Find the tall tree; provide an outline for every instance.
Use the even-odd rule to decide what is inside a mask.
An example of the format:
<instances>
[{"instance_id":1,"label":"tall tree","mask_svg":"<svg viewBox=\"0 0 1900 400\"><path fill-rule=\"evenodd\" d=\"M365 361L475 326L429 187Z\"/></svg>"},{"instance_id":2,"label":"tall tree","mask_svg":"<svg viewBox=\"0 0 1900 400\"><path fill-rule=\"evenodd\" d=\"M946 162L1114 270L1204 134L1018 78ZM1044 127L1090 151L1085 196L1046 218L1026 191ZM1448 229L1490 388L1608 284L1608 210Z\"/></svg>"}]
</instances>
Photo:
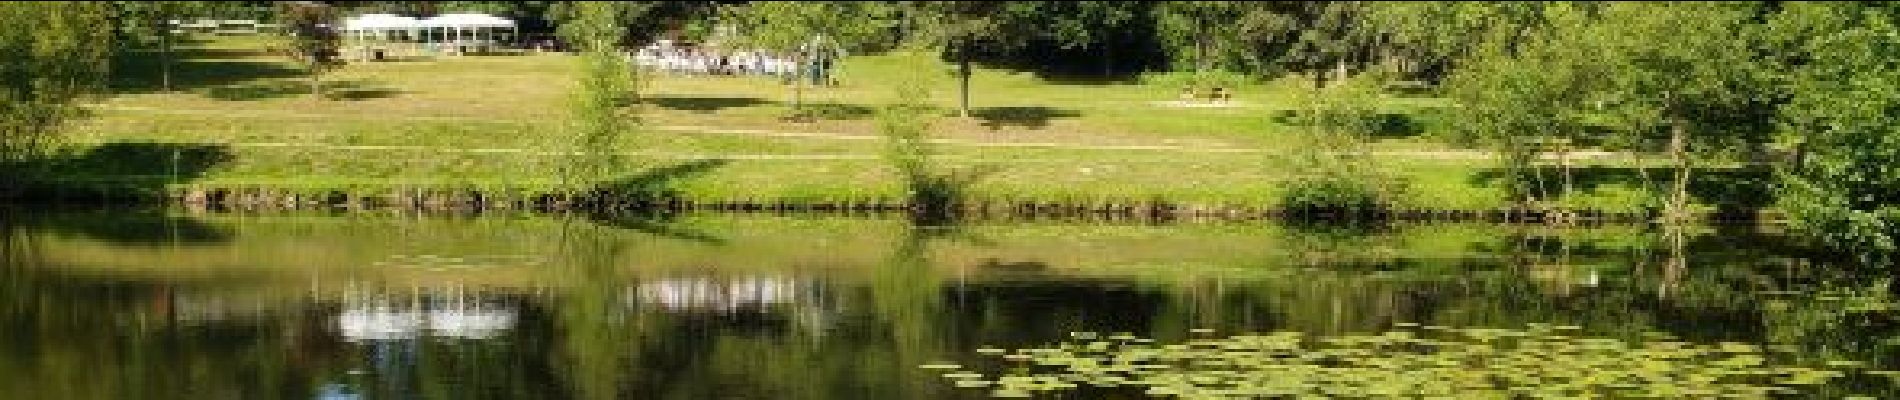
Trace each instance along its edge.
<instances>
[{"instance_id":1,"label":"tall tree","mask_svg":"<svg viewBox=\"0 0 1900 400\"><path fill-rule=\"evenodd\" d=\"M1757 141L1771 129L1773 108L1770 82L1753 40L1761 4L1741 2L1648 3L1611 2L1602 6L1599 23L1586 25L1584 33L1561 45L1588 49L1578 55L1600 66L1602 89L1595 91L1590 103L1598 106L1610 126L1622 133L1643 137L1661 133L1675 173L1668 191L1667 218L1678 222L1688 217L1689 187L1698 159L1733 154L1744 143Z\"/></svg>"},{"instance_id":2,"label":"tall tree","mask_svg":"<svg viewBox=\"0 0 1900 400\"><path fill-rule=\"evenodd\" d=\"M641 1L619 6L616 21L623 29L622 44L646 43L669 33L683 33L691 23L703 22L716 15L718 2L710 1ZM573 21L579 9L586 2L556 1L547 5L544 9L546 19L554 21Z\"/></svg>"},{"instance_id":3,"label":"tall tree","mask_svg":"<svg viewBox=\"0 0 1900 400\"><path fill-rule=\"evenodd\" d=\"M174 49L179 41L183 39L182 32L171 22L193 17L200 17L230 3L199 1L122 1L114 3L120 13L118 20L121 31L142 41L149 40L154 43L140 43L148 44L156 51L158 58L160 90L168 92L173 90L172 80L174 59Z\"/></svg>"},{"instance_id":4,"label":"tall tree","mask_svg":"<svg viewBox=\"0 0 1900 400\"><path fill-rule=\"evenodd\" d=\"M310 80L311 93L314 99L323 99L322 76L338 65L340 36L332 24L337 21L335 9L328 5L307 1L292 1L277 3L277 18L285 27L284 50L292 59L303 67Z\"/></svg>"},{"instance_id":5,"label":"tall tree","mask_svg":"<svg viewBox=\"0 0 1900 400\"><path fill-rule=\"evenodd\" d=\"M866 2L846 2L762 1L736 7L728 14L742 31L740 39L753 47L771 50L783 54L793 54L801 75L807 70L803 65L812 62L812 52L830 48L854 48L871 41L884 38L893 9L882 3ZM803 91L805 79L801 76L793 85L793 113L802 117Z\"/></svg>"},{"instance_id":6,"label":"tall tree","mask_svg":"<svg viewBox=\"0 0 1900 400\"><path fill-rule=\"evenodd\" d=\"M1026 2L967 1L925 1L909 3L909 11L920 23L922 30L916 38L941 48L957 65L956 74L958 81L958 115L967 119L970 115L970 83L973 72L972 64L978 53L986 48L1003 49L1020 46L1034 28L1026 25L1025 15L1033 15L1037 5Z\"/></svg>"},{"instance_id":7,"label":"tall tree","mask_svg":"<svg viewBox=\"0 0 1900 400\"><path fill-rule=\"evenodd\" d=\"M1780 203L1792 218L1794 228L1825 245L1848 251L1870 262L1888 260L1900 252L1900 168L1900 109L1900 61L1891 56L1900 52L1900 7L1887 3L1793 3L1773 21L1776 37L1791 40L1788 76L1792 97L1781 109L1782 130L1799 144L1796 160L1782 169L1784 185Z\"/></svg>"},{"instance_id":8,"label":"tall tree","mask_svg":"<svg viewBox=\"0 0 1900 400\"><path fill-rule=\"evenodd\" d=\"M1697 161L1732 155L1746 143L1765 135L1773 108L1772 83L1763 72L1752 32L1761 10L1754 3L1555 3L1542 9L1544 23L1529 34L1512 38L1510 45L1484 45L1452 77L1462 89L1454 89L1474 124L1507 144L1507 154L1527 155L1532 138L1573 135L1581 124L1607 128L1634 149L1653 151L1658 143L1676 171L1667 188L1667 218L1677 222L1688 216L1688 189Z\"/></svg>"},{"instance_id":9,"label":"tall tree","mask_svg":"<svg viewBox=\"0 0 1900 400\"><path fill-rule=\"evenodd\" d=\"M1291 16L1272 12L1267 3L1240 1L1180 1L1159 3L1153 11L1158 32L1170 49L1176 64L1189 64L1197 77L1213 69L1256 61L1248 40L1266 31L1292 25Z\"/></svg>"},{"instance_id":10,"label":"tall tree","mask_svg":"<svg viewBox=\"0 0 1900 400\"><path fill-rule=\"evenodd\" d=\"M1460 139L1488 146L1503 154L1506 190L1524 207L1537 200L1551 197L1550 188L1536 162L1550 147L1541 144L1577 140L1584 130L1590 110L1585 98L1589 91L1602 89L1598 77L1605 66L1591 62L1588 46L1579 46L1585 26L1599 22L1586 11L1570 4L1557 4L1539 12L1549 14L1551 22L1529 26L1507 46L1490 43L1473 44L1471 53L1463 55L1460 67L1450 78L1448 92L1460 105L1455 112L1465 128ZM1564 168L1563 180L1569 189L1569 169Z\"/></svg>"},{"instance_id":11,"label":"tall tree","mask_svg":"<svg viewBox=\"0 0 1900 400\"><path fill-rule=\"evenodd\" d=\"M1378 35L1389 55L1402 61L1404 72L1422 75L1427 79L1437 82L1457 61L1473 56L1481 47L1492 46L1508 49L1515 47L1541 26L1545 7L1562 3L1522 1L1484 2L1443 1L1418 1L1414 2L1376 2L1365 4L1364 23Z\"/></svg>"},{"instance_id":12,"label":"tall tree","mask_svg":"<svg viewBox=\"0 0 1900 400\"><path fill-rule=\"evenodd\" d=\"M1148 15L1152 6L1141 2L1109 1L1043 1L1038 3L1038 11L1034 14L1045 19L1034 24L1045 27L1044 39L1054 42L1063 49L1098 48L1102 55L1102 71L1104 75L1111 74L1116 65L1117 49L1121 44L1117 39L1129 34L1132 28Z\"/></svg>"},{"instance_id":13,"label":"tall tree","mask_svg":"<svg viewBox=\"0 0 1900 400\"><path fill-rule=\"evenodd\" d=\"M0 2L0 61L0 99L0 160L14 160L39 154L63 124L80 112L76 102L102 91L109 66L112 44L110 12L105 3L85 2Z\"/></svg>"},{"instance_id":14,"label":"tall tree","mask_svg":"<svg viewBox=\"0 0 1900 400\"><path fill-rule=\"evenodd\" d=\"M567 166L569 170L561 175L566 184L581 179L592 180L602 178L619 162L615 152L621 134L630 129L630 116L622 112L633 98L631 93L637 85L636 71L620 53L621 45L626 36L626 28L621 23L621 16L634 12L631 8L640 6L624 2L583 2L574 4L571 17L561 28L561 34L581 52L579 80L569 106L575 135L573 149L582 155L582 162Z\"/></svg>"}]
</instances>

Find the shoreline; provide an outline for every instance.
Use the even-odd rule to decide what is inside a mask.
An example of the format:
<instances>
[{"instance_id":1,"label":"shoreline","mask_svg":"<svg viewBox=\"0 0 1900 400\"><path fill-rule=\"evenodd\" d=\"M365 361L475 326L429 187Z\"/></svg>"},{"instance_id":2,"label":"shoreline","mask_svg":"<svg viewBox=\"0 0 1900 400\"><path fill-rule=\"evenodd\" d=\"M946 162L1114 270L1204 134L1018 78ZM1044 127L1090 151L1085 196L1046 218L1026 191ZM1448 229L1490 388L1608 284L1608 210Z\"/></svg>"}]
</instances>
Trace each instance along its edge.
<instances>
[{"instance_id":1,"label":"shoreline","mask_svg":"<svg viewBox=\"0 0 1900 400\"><path fill-rule=\"evenodd\" d=\"M500 211L624 213L689 212L873 215L913 215L925 210L900 198L877 196L824 200L778 197L746 198L703 198L680 194L600 191L577 194L525 188L424 188L355 190L331 188L295 188L267 185L193 185L166 189L28 188L0 202L12 206L172 206L211 211L315 210L371 211L399 210L458 213ZM1243 201L1212 203L1156 199L1072 200L972 196L944 209L949 218L979 220L1054 219L1170 221L1182 220L1294 220L1327 223L1374 222L1476 222L1565 225L1654 223L1660 212L1611 211L1595 208L1479 209L1404 207L1372 211L1302 211ZM1704 224L1782 224L1781 213L1767 208L1749 211L1715 210L1698 212L1694 220Z\"/></svg>"}]
</instances>

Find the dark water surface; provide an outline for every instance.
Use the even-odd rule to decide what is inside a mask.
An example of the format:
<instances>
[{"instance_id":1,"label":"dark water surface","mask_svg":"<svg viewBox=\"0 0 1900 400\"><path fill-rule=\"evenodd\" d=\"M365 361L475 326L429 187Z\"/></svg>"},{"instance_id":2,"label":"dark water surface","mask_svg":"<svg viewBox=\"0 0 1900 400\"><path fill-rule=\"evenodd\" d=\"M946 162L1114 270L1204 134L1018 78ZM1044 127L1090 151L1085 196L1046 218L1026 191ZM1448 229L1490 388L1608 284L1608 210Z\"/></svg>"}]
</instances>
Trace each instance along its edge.
<instances>
[{"instance_id":1,"label":"dark water surface","mask_svg":"<svg viewBox=\"0 0 1900 400\"><path fill-rule=\"evenodd\" d=\"M1272 222L1147 225L1138 223L998 222L922 229L897 219L705 214L665 218L570 218L524 215L465 217L371 214L195 214L178 211L9 211L0 229L0 397L46 399L482 399L486 398L849 399L986 398L989 389L957 387L925 364L1000 365L975 349L1043 347L1072 339L1071 332L1123 332L1169 344L1192 338L1287 330L1315 337L1382 333L1408 325L1520 329L1535 324L1576 326L1573 336L1641 341L1667 336L1695 345L1748 344L1777 349L1767 363L1845 371L1821 384L1787 384L1800 397L1893 396L1892 383L1876 371L1894 367L1896 325L1886 279L1783 258L1771 238L1730 230L1692 232L1680 245L1642 227L1553 228L1481 224L1413 224L1372 229L1298 227ZM1141 389L1038 391L1047 397L1140 398Z\"/></svg>"}]
</instances>

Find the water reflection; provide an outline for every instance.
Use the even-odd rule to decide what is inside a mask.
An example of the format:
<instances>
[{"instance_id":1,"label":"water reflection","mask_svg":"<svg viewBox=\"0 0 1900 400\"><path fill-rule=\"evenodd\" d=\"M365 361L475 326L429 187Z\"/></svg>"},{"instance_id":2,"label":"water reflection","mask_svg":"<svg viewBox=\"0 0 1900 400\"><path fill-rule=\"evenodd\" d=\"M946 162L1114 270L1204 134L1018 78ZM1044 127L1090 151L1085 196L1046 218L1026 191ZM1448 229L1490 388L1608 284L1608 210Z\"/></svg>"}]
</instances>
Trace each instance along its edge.
<instances>
[{"instance_id":1,"label":"water reflection","mask_svg":"<svg viewBox=\"0 0 1900 400\"><path fill-rule=\"evenodd\" d=\"M518 313L511 306L479 291L470 293L464 286L442 289L417 289L404 294L356 289L345 290L343 308L336 320L342 336L350 342L413 340L425 335L448 338L473 339L493 338L514 326Z\"/></svg>"},{"instance_id":2,"label":"water reflection","mask_svg":"<svg viewBox=\"0 0 1900 400\"><path fill-rule=\"evenodd\" d=\"M987 394L960 390L917 364L977 361L979 347L1032 348L1068 339L1070 331L1125 332L1173 343L1202 327L1224 332L1294 331L1324 337L1383 332L1408 321L1457 327L1520 327L1534 323L1574 325L1591 337L1634 338L1662 331L1692 343L1740 342L1791 347L1790 363L1866 360L1881 368L1898 354L1884 342L1900 334L1889 285L1872 275L1781 258L1758 237L1727 232L1685 232L1678 242L1640 227L1565 229L1483 224L1399 225L1340 231L1259 223L1150 226L1070 223L972 223L954 227L920 227L903 220L776 216L678 215L610 223L547 216L421 217L410 215L156 215L187 220L223 234L216 242L176 240L164 235L94 236L50 223L110 224L79 219L154 219L154 214L93 213L4 220L0 244L0 387L29 389L39 398L967 398ZM1883 395L1883 380L1862 377L1813 388L1816 396Z\"/></svg>"}]
</instances>

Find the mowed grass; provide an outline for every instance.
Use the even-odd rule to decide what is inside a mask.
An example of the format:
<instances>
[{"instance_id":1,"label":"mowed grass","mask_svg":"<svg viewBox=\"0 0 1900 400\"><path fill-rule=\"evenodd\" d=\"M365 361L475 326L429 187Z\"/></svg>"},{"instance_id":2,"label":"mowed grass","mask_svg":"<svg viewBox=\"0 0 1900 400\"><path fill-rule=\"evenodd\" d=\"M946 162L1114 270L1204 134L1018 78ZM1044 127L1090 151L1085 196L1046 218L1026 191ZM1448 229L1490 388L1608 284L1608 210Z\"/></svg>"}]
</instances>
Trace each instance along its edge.
<instances>
[{"instance_id":1,"label":"mowed grass","mask_svg":"<svg viewBox=\"0 0 1900 400\"><path fill-rule=\"evenodd\" d=\"M1132 83L1053 83L1027 73L982 68L972 81L975 118L950 117L956 97L948 66L923 53L895 53L850 58L840 67L841 86L806 89L805 104L819 118L812 122L787 122L793 88L768 78L644 75L639 129L610 150L626 154L625 174L636 175L697 160L724 160L714 168L672 180L679 193L704 200L809 201L903 198L903 185L880 158L886 145L876 137L875 113L902 80L924 82L946 115L934 127L945 162L953 167L982 166L996 171L967 189L985 199L1055 202L1163 201L1211 206L1272 207L1291 176L1269 153L1286 153L1292 128L1274 117L1279 111L1298 108L1287 82L1271 82L1239 88L1234 107L1184 108L1159 104L1174 100L1174 88ZM325 77L333 100L313 100L301 70L263 51L258 40L239 38L205 42L187 50L176 70L177 91L152 91L152 68L135 64L121 66L120 93L104 100L72 134L76 154L60 175L69 182L104 185L240 186L371 191L424 186L460 186L507 190L533 190L558 184L555 171L569 160L564 105L573 85L573 55L527 54L351 64ZM1506 195L1493 184L1494 161L1465 157L1379 157L1379 166L1410 187L1403 207L1485 209L1505 207ZM214 162L164 168L105 168L85 156L87 149L114 144L148 146L153 153L186 145L219 153ZM1572 203L1614 210L1633 210L1639 196L1625 184L1613 183L1569 196ZM1473 155L1410 131L1383 135L1378 150ZM1392 97L1380 106L1401 117L1444 104L1441 99Z\"/></svg>"}]
</instances>

